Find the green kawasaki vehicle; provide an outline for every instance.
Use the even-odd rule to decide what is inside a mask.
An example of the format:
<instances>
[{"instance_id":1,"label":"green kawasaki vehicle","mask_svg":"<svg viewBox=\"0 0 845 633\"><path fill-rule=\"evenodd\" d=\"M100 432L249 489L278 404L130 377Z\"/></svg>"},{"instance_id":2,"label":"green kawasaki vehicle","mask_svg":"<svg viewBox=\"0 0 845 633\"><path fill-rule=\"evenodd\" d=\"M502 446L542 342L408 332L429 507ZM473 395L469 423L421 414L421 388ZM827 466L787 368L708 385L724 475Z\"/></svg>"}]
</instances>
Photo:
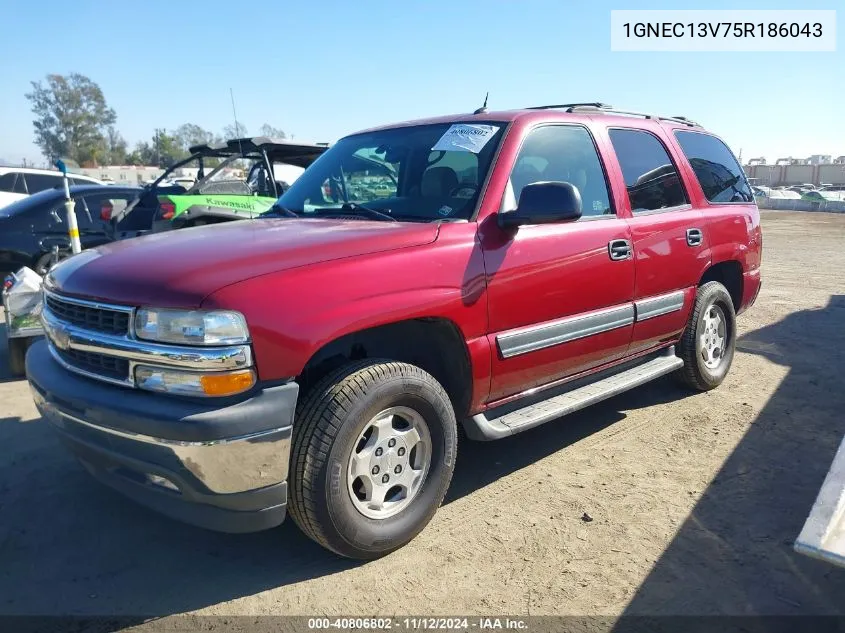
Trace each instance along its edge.
<instances>
[{"instance_id":1,"label":"green kawasaki vehicle","mask_svg":"<svg viewBox=\"0 0 845 633\"><path fill-rule=\"evenodd\" d=\"M157 232L190 226L215 223L253 217L267 210L301 173L328 148L328 143L308 143L263 137L231 139L225 143L206 147L209 155L222 158L221 163L182 194L167 193L158 195L158 207L153 218L152 231Z\"/></svg>"}]
</instances>

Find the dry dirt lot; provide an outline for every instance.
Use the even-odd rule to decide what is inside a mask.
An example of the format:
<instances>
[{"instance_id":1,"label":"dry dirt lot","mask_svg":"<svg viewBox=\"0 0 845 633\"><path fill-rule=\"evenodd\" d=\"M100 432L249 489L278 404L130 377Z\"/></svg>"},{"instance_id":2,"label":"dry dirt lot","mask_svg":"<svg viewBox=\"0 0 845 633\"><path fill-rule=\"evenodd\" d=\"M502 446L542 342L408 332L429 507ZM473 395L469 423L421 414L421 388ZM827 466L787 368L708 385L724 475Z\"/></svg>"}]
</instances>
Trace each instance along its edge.
<instances>
[{"instance_id":1,"label":"dry dirt lot","mask_svg":"<svg viewBox=\"0 0 845 633\"><path fill-rule=\"evenodd\" d=\"M305 539L290 521L273 532L235 536L212 533L177 523L145 510L96 483L66 454L35 412L25 381L0 379L0 614L116 614L160 616L190 612L206 614L661 614L845 614L845 571L799 556L791 550L845 430L845 281L845 214L764 213L764 287L755 307L741 317L738 353L727 381L713 393L690 395L666 379L514 438L486 444L462 443L450 494L430 526L407 547L379 561L363 564L340 560Z\"/></svg>"}]
</instances>

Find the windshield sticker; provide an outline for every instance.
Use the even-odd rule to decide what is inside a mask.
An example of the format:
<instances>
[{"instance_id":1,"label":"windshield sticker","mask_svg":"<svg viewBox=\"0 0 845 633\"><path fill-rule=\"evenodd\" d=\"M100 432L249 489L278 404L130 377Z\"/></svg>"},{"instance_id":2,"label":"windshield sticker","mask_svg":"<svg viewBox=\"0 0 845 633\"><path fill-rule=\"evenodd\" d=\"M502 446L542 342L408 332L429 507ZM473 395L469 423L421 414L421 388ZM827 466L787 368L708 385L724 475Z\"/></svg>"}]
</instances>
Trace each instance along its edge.
<instances>
[{"instance_id":1,"label":"windshield sticker","mask_svg":"<svg viewBox=\"0 0 845 633\"><path fill-rule=\"evenodd\" d=\"M447 205L443 205L438 211L440 215L445 217L450 215L453 211L453 209Z\"/></svg>"},{"instance_id":2,"label":"windshield sticker","mask_svg":"<svg viewBox=\"0 0 845 633\"><path fill-rule=\"evenodd\" d=\"M498 126L474 124L455 124L449 128L432 148L433 151L457 151L477 153L481 151L487 143L498 130Z\"/></svg>"}]
</instances>

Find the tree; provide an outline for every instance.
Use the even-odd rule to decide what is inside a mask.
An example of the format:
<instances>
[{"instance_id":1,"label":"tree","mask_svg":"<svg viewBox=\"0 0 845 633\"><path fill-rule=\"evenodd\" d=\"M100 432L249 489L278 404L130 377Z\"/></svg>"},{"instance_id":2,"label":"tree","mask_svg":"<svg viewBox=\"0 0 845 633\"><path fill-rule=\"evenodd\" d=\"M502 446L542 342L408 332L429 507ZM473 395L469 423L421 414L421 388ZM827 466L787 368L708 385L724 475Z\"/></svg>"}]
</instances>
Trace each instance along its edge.
<instances>
[{"instance_id":1,"label":"tree","mask_svg":"<svg viewBox=\"0 0 845 633\"><path fill-rule=\"evenodd\" d=\"M107 165L123 165L127 163L127 157L128 153L126 141L118 131L111 125L107 131Z\"/></svg>"},{"instance_id":2,"label":"tree","mask_svg":"<svg viewBox=\"0 0 845 633\"><path fill-rule=\"evenodd\" d=\"M154 164L154 152L149 143L141 141L141 142L136 143L134 150L127 156L127 163L131 165L137 165L142 166Z\"/></svg>"},{"instance_id":3,"label":"tree","mask_svg":"<svg viewBox=\"0 0 845 633\"><path fill-rule=\"evenodd\" d=\"M200 126L189 123L185 123L172 132L176 140L180 149L187 155L191 146L207 143L209 144L214 142L214 135Z\"/></svg>"},{"instance_id":4,"label":"tree","mask_svg":"<svg viewBox=\"0 0 845 633\"><path fill-rule=\"evenodd\" d=\"M102 159L104 155L107 128L116 122L116 114L107 104L99 86L89 78L78 73L73 73L67 76L52 74L46 76L46 87L41 81L31 82L33 90L25 95L32 104L32 111L35 116L33 123L36 144L47 158L67 157L81 164L95 162Z\"/></svg>"},{"instance_id":5,"label":"tree","mask_svg":"<svg viewBox=\"0 0 845 633\"><path fill-rule=\"evenodd\" d=\"M152 138L153 163L162 168L166 168L178 161L187 156L187 152L182 150L179 145L179 142L176 136L167 134L166 129L156 129Z\"/></svg>"},{"instance_id":6,"label":"tree","mask_svg":"<svg viewBox=\"0 0 845 633\"><path fill-rule=\"evenodd\" d=\"M266 137L283 139L287 138L285 132L279 128L276 128L266 123L261 126L259 131L260 135Z\"/></svg>"},{"instance_id":7,"label":"tree","mask_svg":"<svg viewBox=\"0 0 845 633\"><path fill-rule=\"evenodd\" d=\"M235 121L235 123L227 125L223 129L223 135L225 140L247 137L248 133L247 128L241 123L239 121Z\"/></svg>"}]
</instances>

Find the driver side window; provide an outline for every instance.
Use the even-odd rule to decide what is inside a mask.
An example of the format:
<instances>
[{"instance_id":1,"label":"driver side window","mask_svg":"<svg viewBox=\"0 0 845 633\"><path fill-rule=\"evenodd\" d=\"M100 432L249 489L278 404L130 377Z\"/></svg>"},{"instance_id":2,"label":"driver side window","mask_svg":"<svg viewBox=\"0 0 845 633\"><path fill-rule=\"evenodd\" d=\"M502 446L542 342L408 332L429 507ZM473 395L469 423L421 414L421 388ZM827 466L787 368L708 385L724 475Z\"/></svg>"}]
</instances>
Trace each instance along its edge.
<instances>
[{"instance_id":1,"label":"driver side window","mask_svg":"<svg viewBox=\"0 0 845 633\"><path fill-rule=\"evenodd\" d=\"M584 127L568 125L548 125L530 131L521 148L512 170L503 204L503 210L511 210L517 207L522 188L536 182L568 182L577 188L581 196L583 216L615 215L610 203L607 184L602 166L590 133Z\"/></svg>"}]
</instances>

